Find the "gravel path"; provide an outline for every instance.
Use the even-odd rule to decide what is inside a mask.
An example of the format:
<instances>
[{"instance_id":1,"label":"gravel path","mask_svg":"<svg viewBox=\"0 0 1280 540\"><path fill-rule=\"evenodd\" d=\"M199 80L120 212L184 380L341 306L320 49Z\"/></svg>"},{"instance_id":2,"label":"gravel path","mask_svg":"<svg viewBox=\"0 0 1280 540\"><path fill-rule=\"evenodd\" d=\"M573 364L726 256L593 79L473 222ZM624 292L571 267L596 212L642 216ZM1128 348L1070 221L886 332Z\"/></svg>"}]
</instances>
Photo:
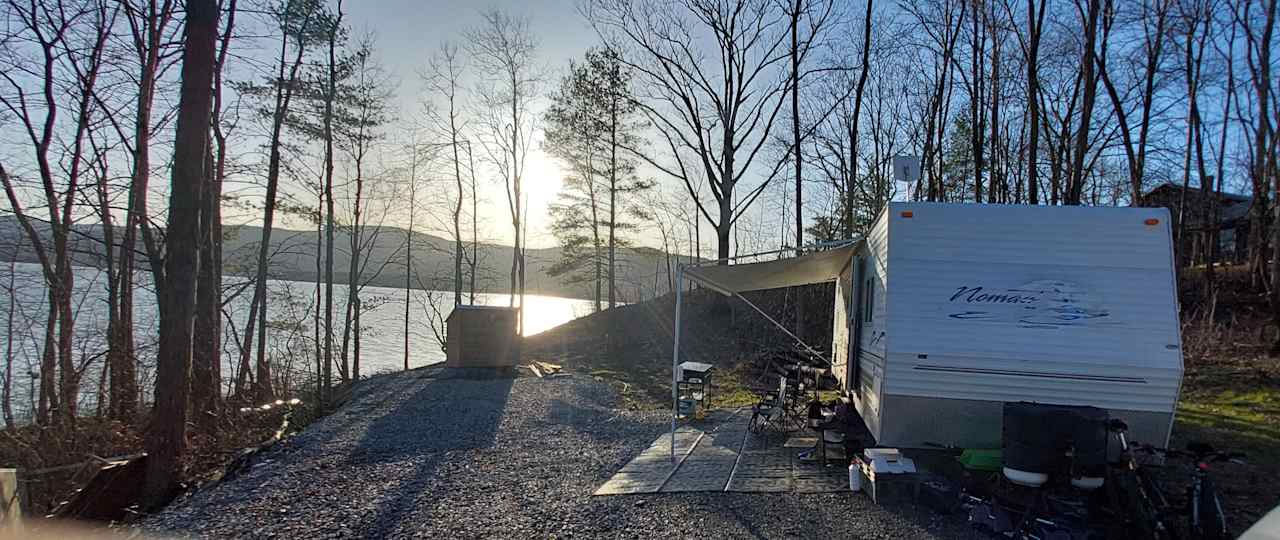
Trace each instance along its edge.
<instances>
[{"instance_id":1,"label":"gravel path","mask_svg":"<svg viewBox=\"0 0 1280 540\"><path fill-rule=\"evenodd\" d=\"M413 372L377 377L362 384L346 407L262 455L250 470L215 487L197 492L144 521L141 527L156 533L207 537L316 538L362 537L509 538L585 537L906 538L948 538L972 536L961 520L930 518L923 512L875 507L864 496L852 494L786 494L693 493L591 497L593 490L667 428L665 414L624 412L614 409L616 395L607 385L586 378L469 380L428 378Z\"/></svg>"}]
</instances>

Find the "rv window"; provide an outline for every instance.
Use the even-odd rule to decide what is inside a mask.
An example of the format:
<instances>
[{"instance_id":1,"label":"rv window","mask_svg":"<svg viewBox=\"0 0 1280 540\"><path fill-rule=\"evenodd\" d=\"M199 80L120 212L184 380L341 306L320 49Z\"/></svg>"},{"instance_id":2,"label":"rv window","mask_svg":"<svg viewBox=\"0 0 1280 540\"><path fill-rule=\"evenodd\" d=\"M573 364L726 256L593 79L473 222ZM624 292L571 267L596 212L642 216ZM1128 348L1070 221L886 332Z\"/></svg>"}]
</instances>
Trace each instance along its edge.
<instances>
[{"instance_id":1,"label":"rv window","mask_svg":"<svg viewBox=\"0 0 1280 540\"><path fill-rule=\"evenodd\" d=\"M874 278L868 278L865 283L864 292L865 303L863 311L864 315L864 322L871 322L873 319L874 297Z\"/></svg>"}]
</instances>

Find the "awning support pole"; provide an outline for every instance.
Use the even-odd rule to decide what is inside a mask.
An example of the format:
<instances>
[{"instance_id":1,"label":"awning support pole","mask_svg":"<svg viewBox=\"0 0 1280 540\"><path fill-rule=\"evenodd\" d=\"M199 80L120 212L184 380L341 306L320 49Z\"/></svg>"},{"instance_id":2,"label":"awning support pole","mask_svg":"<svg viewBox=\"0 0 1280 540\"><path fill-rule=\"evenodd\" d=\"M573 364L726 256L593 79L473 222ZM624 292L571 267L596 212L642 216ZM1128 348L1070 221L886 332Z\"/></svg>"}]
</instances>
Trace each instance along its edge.
<instances>
[{"instance_id":1,"label":"awning support pole","mask_svg":"<svg viewBox=\"0 0 1280 540\"><path fill-rule=\"evenodd\" d=\"M678 411L678 377L680 350L681 316L683 293L683 282L684 268L681 264L678 268L676 280L676 293L674 323L672 371L672 394L673 404L670 435L671 451L671 463L676 463L675 448L675 436Z\"/></svg>"}]
</instances>

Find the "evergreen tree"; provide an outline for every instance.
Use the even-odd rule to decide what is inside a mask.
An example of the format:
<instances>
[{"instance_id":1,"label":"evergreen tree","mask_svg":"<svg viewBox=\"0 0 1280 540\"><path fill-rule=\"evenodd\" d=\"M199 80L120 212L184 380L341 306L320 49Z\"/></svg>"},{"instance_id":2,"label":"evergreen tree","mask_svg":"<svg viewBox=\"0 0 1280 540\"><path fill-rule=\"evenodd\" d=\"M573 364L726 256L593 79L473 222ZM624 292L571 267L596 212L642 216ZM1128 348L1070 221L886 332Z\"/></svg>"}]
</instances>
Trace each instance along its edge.
<instances>
[{"instance_id":1,"label":"evergreen tree","mask_svg":"<svg viewBox=\"0 0 1280 540\"><path fill-rule=\"evenodd\" d=\"M616 283L617 249L629 244L625 234L638 228L624 217L642 215L642 210L629 201L641 200L635 195L653 187L653 182L638 177L634 153L643 142L637 131L641 130L640 112L631 91L632 73L621 62L617 53L609 49L591 49L580 63L571 62L568 72L550 98L552 102L545 116L546 123L544 150L563 162L568 173L557 201L551 206L552 230L562 245L562 257L548 273L562 277L566 283L594 282L597 311L601 308L603 288L607 285L607 300L609 308L617 304Z\"/></svg>"}]
</instances>

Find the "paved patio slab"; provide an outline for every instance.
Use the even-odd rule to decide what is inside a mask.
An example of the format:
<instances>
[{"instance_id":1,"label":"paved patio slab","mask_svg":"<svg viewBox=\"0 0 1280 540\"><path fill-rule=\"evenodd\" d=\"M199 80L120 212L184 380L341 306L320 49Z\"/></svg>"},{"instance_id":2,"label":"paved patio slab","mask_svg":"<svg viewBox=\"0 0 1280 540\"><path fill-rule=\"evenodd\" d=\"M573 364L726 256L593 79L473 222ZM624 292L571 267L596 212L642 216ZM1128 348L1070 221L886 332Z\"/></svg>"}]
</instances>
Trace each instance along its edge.
<instances>
[{"instance_id":1,"label":"paved patio slab","mask_svg":"<svg viewBox=\"0 0 1280 540\"><path fill-rule=\"evenodd\" d=\"M751 413L747 410L739 410L718 414L701 424L681 426L676 433L674 463L670 434L662 435L598 489L595 495L671 492L716 491L749 492L798 492L809 493L842 491L848 489L847 471L835 459L829 467L819 463L803 462L796 456L809 441L790 439L783 433L753 434L746 429Z\"/></svg>"}]
</instances>

